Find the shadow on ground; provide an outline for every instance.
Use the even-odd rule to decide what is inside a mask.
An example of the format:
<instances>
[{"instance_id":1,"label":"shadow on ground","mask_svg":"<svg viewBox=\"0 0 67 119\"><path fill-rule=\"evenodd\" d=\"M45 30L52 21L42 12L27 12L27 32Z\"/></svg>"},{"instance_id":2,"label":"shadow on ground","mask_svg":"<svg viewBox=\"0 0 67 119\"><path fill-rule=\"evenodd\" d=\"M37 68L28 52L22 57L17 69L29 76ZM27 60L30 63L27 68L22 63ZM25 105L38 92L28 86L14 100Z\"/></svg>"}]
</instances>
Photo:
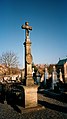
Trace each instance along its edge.
<instances>
[{"instance_id":1,"label":"shadow on ground","mask_svg":"<svg viewBox=\"0 0 67 119\"><path fill-rule=\"evenodd\" d=\"M63 93L65 92L61 93L54 93L48 90L42 90L37 92L41 94L46 97L47 97L58 100L59 101L65 103L67 103L67 94Z\"/></svg>"},{"instance_id":2,"label":"shadow on ground","mask_svg":"<svg viewBox=\"0 0 67 119\"><path fill-rule=\"evenodd\" d=\"M38 92L38 93L42 94L42 95L51 99L55 99L61 102L66 103L67 103L67 94L64 93L60 93L56 94L58 93L53 93L47 90L43 90L43 89L39 91ZM47 108L55 110L61 112L67 113L67 107L61 106L54 104L49 103L49 102L38 100L38 103L41 104L41 105L46 107Z\"/></svg>"},{"instance_id":3,"label":"shadow on ground","mask_svg":"<svg viewBox=\"0 0 67 119\"><path fill-rule=\"evenodd\" d=\"M41 105L46 107L47 108L61 112L67 113L67 107L60 106L53 104L51 104L45 101L38 100L38 103L41 104Z\"/></svg>"},{"instance_id":4,"label":"shadow on ground","mask_svg":"<svg viewBox=\"0 0 67 119\"><path fill-rule=\"evenodd\" d=\"M19 113L21 113L21 111L18 106L14 104L15 105L11 104L11 107L16 111Z\"/></svg>"}]
</instances>

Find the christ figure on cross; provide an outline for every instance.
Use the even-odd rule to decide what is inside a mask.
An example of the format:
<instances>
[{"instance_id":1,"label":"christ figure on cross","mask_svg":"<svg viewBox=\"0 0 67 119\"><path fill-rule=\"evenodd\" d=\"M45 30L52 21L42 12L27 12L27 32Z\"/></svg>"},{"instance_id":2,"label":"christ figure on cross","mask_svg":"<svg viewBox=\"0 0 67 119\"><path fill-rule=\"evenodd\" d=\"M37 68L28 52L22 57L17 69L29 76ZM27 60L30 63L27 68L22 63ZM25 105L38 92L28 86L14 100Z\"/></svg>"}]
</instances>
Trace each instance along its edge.
<instances>
[{"instance_id":1,"label":"christ figure on cross","mask_svg":"<svg viewBox=\"0 0 67 119\"><path fill-rule=\"evenodd\" d=\"M29 36L29 30L32 30L32 27L28 25L30 24L27 22L24 23L26 24L21 26L23 30L24 28L26 31L26 40Z\"/></svg>"}]
</instances>

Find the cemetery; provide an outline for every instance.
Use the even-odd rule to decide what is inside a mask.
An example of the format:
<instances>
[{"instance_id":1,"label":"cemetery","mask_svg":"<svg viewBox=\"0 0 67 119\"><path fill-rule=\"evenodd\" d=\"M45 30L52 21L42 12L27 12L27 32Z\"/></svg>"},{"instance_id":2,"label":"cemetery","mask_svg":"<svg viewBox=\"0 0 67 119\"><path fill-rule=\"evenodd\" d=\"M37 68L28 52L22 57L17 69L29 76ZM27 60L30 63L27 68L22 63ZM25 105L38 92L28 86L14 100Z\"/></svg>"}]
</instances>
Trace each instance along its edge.
<instances>
[{"instance_id":1,"label":"cemetery","mask_svg":"<svg viewBox=\"0 0 67 119\"><path fill-rule=\"evenodd\" d=\"M53 66L51 74L50 74L47 66L46 68L45 66L44 71L40 71L39 69L35 70L35 67L32 67L33 55L32 57L31 48L31 42L29 36L29 31L32 30L32 27L28 25L30 24L27 22L25 22L25 25L22 25L21 28L25 30L25 40L24 44L25 52L25 71L24 69L20 76L11 76L13 77L8 79L10 80L6 80L6 78L0 81L0 102L5 103L5 102L13 107L18 111L19 108L20 112L25 112L25 108L27 111L34 110L41 110L41 111L45 109L48 105L48 103L46 106L46 104L42 99L44 98L49 99L48 98L55 101L55 98L57 101L61 101L59 102L62 106L61 102L64 102L64 107L67 101L67 59L63 60L60 60L57 64ZM63 109L66 114L67 110L66 112L67 107ZM50 100L51 104L53 103ZM42 96L42 98L40 97L38 96ZM63 111L62 109L61 111Z\"/></svg>"}]
</instances>

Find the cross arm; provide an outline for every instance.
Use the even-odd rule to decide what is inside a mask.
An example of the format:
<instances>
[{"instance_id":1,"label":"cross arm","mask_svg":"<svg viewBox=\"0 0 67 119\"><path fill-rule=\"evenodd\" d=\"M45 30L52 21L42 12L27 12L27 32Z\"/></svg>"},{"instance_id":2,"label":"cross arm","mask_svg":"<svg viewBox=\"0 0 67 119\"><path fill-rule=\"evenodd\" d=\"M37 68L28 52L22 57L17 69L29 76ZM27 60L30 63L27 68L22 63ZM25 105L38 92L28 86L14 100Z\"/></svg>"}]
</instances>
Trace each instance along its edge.
<instances>
[{"instance_id":1,"label":"cross arm","mask_svg":"<svg viewBox=\"0 0 67 119\"><path fill-rule=\"evenodd\" d=\"M33 27L29 26L22 25L21 28L24 29L28 30L32 30L32 28Z\"/></svg>"}]
</instances>

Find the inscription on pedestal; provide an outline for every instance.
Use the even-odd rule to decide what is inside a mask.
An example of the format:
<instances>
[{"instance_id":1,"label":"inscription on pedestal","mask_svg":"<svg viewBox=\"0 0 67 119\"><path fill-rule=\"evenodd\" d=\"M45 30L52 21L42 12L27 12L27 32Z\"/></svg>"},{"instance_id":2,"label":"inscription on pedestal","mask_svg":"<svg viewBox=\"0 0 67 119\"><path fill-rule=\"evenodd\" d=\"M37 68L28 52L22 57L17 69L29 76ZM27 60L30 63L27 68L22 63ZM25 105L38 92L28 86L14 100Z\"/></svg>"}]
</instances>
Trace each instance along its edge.
<instances>
[{"instance_id":1,"label":"inscription on pedestal","mask_svg":"<svg viewBox=\"0 0 67 119\"><path fill-rule=\"evenodd\" d=\"M37 99L37 86L30 87L24 86L23 89L24 87L25 99L24 97L25 103L25 108L28 108L37 106L37 102L38 104Z\"/></svg>"}]
</instances>

